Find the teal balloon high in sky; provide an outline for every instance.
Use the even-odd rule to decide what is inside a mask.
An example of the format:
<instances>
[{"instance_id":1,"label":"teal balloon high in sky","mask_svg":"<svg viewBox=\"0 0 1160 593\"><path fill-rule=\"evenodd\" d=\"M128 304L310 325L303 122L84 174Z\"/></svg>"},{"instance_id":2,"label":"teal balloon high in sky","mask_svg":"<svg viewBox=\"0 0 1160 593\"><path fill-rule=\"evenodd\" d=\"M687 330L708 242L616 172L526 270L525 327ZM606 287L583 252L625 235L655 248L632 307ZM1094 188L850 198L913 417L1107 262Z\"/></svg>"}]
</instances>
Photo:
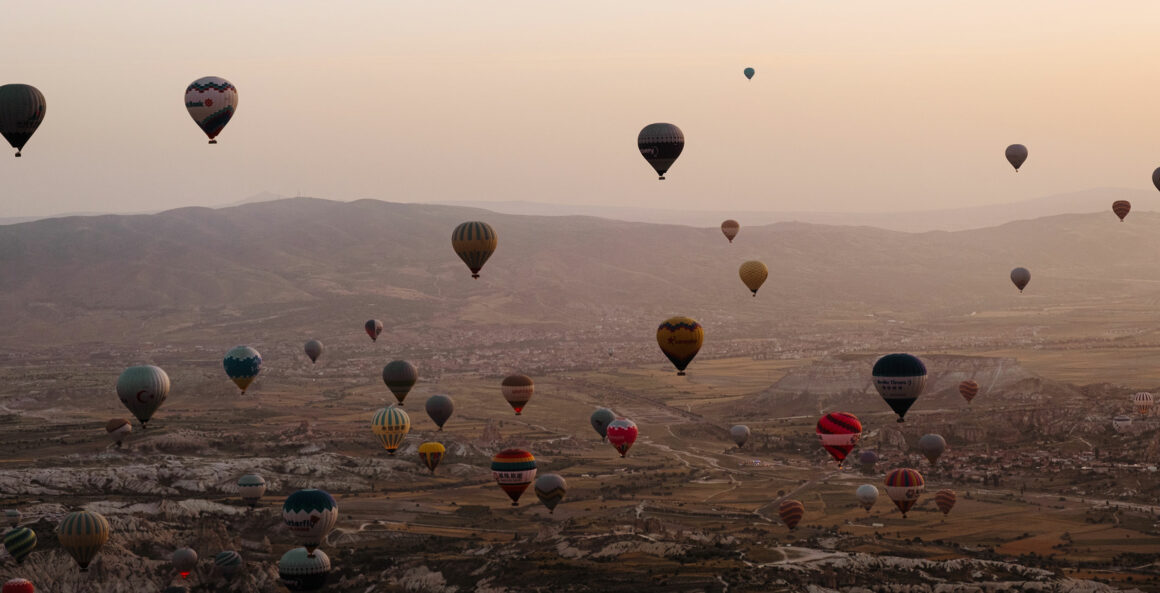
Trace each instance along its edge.
<instances>
[{"instance_id":1,"label":"teal balloon high in sky","mask_svg":"<svg viewBox=\"0 0 1160 593\"><path fill-rule=\"evenodd\" d=\"M751 80L755 74L755 69L751 67L748 67L744 69L744 74L747 79Z\"/></svg>"}]
</instances>

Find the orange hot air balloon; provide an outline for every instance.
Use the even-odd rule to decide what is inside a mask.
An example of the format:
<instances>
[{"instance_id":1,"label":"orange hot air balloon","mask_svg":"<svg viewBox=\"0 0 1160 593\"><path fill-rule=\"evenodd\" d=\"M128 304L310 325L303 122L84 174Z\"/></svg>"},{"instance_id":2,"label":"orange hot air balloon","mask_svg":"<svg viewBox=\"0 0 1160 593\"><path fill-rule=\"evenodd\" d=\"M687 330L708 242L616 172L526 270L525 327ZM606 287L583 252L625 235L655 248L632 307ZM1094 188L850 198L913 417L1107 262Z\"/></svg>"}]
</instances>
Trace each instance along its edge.
<instances>
[{"instance_id":1,"label":"orange hot air balloon","mask_svg":"<svg viewBox=\"0 0 1160 593\"><path fill-rule=\"evenodd\" d=\"M794 530L804 515L805 509L803 503L797 500L788 499L782 501L779 506L779 516L790 530Z\"/></svg>"},{"instance_id":2,"label":"orange hot air balloon","mask_svg":"<svg viewBox=\"0 0 1160 593\"><path fill-rule=\"evenodd\" d=\"M739 222L729 219L721 223L721 231L731 244L738 233L740 228Z\"/></svg>"},{"instance_id":3,"label":"orange hot air balloon","mask_svg":"<svg viewBox=\"0 0 1160 593\"><path fill-rule=\"evenodd\" d=\"M957 499L954 491L947 489L938 491L935 495L935 499L936 505L941 512L945 515L949 514L955 504Z\"/></svg>"},{"instance_id":4,"label":"orange hot air balloon","mask_svg":"<svg viewBox=\"0 0 1160 593\"><path fill-rule=\"evenodd\" d=\"M961 396L969 403L977 396L979 389L978 383L972 380L967 380L959 383L959 391Z\"/></svg>"},{"instance_id":5,"label":"orange hot air balloon","mask_svg":"<svg viewBox=\"0 0 1160 593\"><path fill-rule=\"evenodd\" d=\"M1123 221L1130 211L1131 205L1129 201L1125 200L1118 200L1112 203L1112 211L1118 216L1121 222Z\"/></svg>"}]
</instances>

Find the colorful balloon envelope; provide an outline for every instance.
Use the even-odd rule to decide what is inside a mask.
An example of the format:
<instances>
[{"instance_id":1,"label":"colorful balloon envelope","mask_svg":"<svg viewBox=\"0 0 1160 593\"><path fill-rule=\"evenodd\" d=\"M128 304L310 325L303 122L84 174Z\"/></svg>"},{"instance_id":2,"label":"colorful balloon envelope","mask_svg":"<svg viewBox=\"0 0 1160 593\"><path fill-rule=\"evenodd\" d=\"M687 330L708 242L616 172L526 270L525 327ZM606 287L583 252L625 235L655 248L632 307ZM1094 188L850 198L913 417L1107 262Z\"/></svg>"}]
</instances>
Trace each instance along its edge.
<instances>
[{"instance_id":1,"label":"colorful balloon envelope","mask_svg":"<svg viewBox=\"0 0 1160 593\"><path fill-rule=\"evenodd\" d=\"M185 92L185 104L189 114L209 139L209 144L217 144L216 138L233 117L238 103L237 90L232 83L222 78L210 76L197 79L188 86Z\"/></svg>"},{"instance_id":2,"label":"colorful balloon envelope","mask_svg":"<svg viewBox=\"0 0 1160 593\"><path fill-rule=\"evenodd\" d=\"M384 448L390 455L394 455L399 446L403 443L410 429L410 423L409 416L400 408L396 406L390 406L377 411L372 420L372 429L374 433L380 440Z\"/></svg>"},{"instance_id":3,"label":"colorful balloon envelope","mask_svg":"<svg viewBox=\"0 0 1160 593\"><path fill-rule=\"evenodd\" d=\"M170 381L168 376L161 368L150 365L128 367L119 377L116 384L116 391L121 402L142 424L143 428L166 399L170 389Z\"/></svg>"},{"instance_id":4,"label":"colorful balloon envelope","mask_svg":"<svg viewBox=\"0 0 1160 593\"><path fill-rule=\"evenodd\" d=\"M685 370L698 353L703 343L704 333L702 326L696 321L690 318L678 316L670 318L661 323L657 331L657 341L662 351L677 369L679 377L685 375Z\"/></svg>"},{"instance_id":5,"label":"colorful balloon envelope","mask_svg":"<svg viewBox=\"0 0 1160 593\"><path fill-rule=\"evenodd\" d=\"M478 279L480 270L495 251L498 243L495 231L486 223L478 221L463 222L453 231L452 240L453 250L468 267L472 273L472 277Z\"/></svg>"},{"instance_id":6,"label":"colorful balloon envelope","mask_svg":"<svg viewBox=\"0 0 1160 593\"><path fill-rule=\"evenodd\" d=\"M863 484L856 489L855 496L858 502L863 508L869 512L872 507L875 503L879 495L878 489L873 484Z\"/></svg>"},{"instance_id":7,"label":"colorful balloon envelope","mask_svg":"<svg viewBox=\"0 0 1160 593\"><path fill-rule=\"evenodd\" d=\"M611 410L607 408L600 408L593 412L590 418L590 422L593 428L603 439L607 439L607 428L610 423L616 419L615 413Z\"/></svg>"},{"instance_id":8,"label":"colorful balloon envelope","mask_svg":"<svg viewBox=\"0 0 1160 593\"><path fill-rule=\"evenodd\" d=\"M744 425L735 425L730 430L730 435L739 448L744 446L750 436L750 429Z\"/></svg>"},{"instance_id":9,"label":"colorful balloon envelope","mask_svg":"<svg viewBox=\"0 0 1160 593\"><path fill-rule=\"evenodd\" d=\"M282 509L283 519L295 540L303 545L308 555L312 556L338 521L338 506L333 497L325 491L316 489L304 489L291 494L284 503Z\"/></svg>"},{"instance_id":10,"label":"colorful balloon envelope","mask_svg":"<svg viewBox=\"0 0 1160 593\"><path fill-rule=\"evenodd\" d=\"M925 484L922 476L917 470L906 468L892 470L885 476L885 485L887 494L902 513L904 519L907 513L919 499L924 490Z\"/></svg>"},{"instance_id":11,"label":"colorful balloon envelope","mask_svg":"<svg viewBox=\"0 0 1160 593\"><path fill-rule=\"evenodd\" d=\"M1010 276L1011 281L1019 290L1021 294L1025 288L1029 283L1031 278L1031 274L1026 268L1020 267L1016 267L1011 271Z\"/></svg>"},{"instance_id":12,"label":"colorful balloon envelope","mask_svg":"<svg viewBox=\"0 0 1160 593\"><path fill-rule=\"evenodd\" d=\"M0 133L16 150L15 157L21 157L23 148L42 122L46 112L46 102L42 93L34 87L26 84L8 84L0 86Z\"/></svg>"},{"instance_id":13,"label":"colorful balloon envelope","mask_svg":"<svg viewBox=\"0 0 1160 593\"><path fill-rule=\"evenodd\" d=\"M1120 219L1121 223L1130 211L1131 207L1130 202L1126 200L1118 200L1113 202L1112 207L1113 213Z\"/></svg>"},{"instance_id":14,"label":"colorful balloon envelope","mask_svg":"<svg viewBox=\"0 0 1160 593\"><path fill-rule=\"evenodd\" d=\"M762 262L754 260L743 262L739 269L739 274L740 278L747 288L750 289L755 298L758 290L766 280L768 276L768 269Z\"/></svg>"},{"instance_id":15,"label":"colorful balloon envelope","mask_svg":"<svg viewBox=\"0 0 1160 593\"><path fill-rule=\"evenodd\" d=\"M755 74L755 69L751 67L746 67L743 72L746 78L750 80L752 79Z\"/></svg>"},{"instance_id":16,"label":"colorful balloon envelope","mask_svg":"<svg viewBox=\"0 0 1160 593\"><path fill-rule=\"evenodd\" d=\"M285 553L281 558L278 565L279 578L284 586L291 591L314 591L323 588L326 584L331 568L331 562L327 555L321 550L312 550L305 548L295 548Z\"/></svg>"},{"instance_id":17,"label":"colorful balloon envelope","mask_svg":"<svg viewBox=\"0 0 1160 593\"><path fill-rule=\"evenodd\" d=\"M25 527L16 527L7 531L3 537L3 545L11 557L19 564L34 550L37 544L37 535L32 529Z\"/></svg>"},{"instance_id":18,"label":"colorful balloon envelope","mask_svg":"<svg viewBox=\"0 0 1160 593\"><path fill-rule=\"evenodd\" d=\"M1005 156L1008 161L1014 168L1017 173L1026 160L1028 156L1028 150L1023 144L1012 144L1007 147L1005 151Z\"/></svg>"},{"instance_id":19,"label":"colorful balloon envelope","mask_svg":"<svg viewBox=\"0 0 1160 593\"><path fill-rule=\"evenodd\" d=\"M228 550L217 553L214 558L214 563L215 567L223 577L228 579L235 575L241 568L243 563L242 556L237 552L232 550Z\"/></svg>"},{"instance_id":20,"label":"colorful balloon envelope","mask_svg":"<svg viewBox=\"0 0 1160 593\"><path fill-rule=\"evenodd\" d=\"M638 148L645 159L656 171L660 180L664 180L668 170L683 151L684 141L683 133L677 126L667 123L653 123L644 127L638 135Z\"/></svg>"},{"instance_id":21,"label":"colorful balloon envelope","mask_svg":"<svg viewBox=\"0 0 1160 593\"><path fill-rule=\"evenodd\" d=\"M305 343L304 350L306 354L314 364L323 352L323 345L318 339L312 339Z\"/></svg>"},{"instance_id":22,"label":"colorful balloon envelope","mask_svg":"<svg viewBox=\"0 0 1160 593\"><path fill-rule=\"evenodd\" d=\"M493 476L497 483L512 500L512 506L518 506L518 501L521 495L533 481L536 475L536 461L530 452L520 449L512 448L503 450L494 456L491 465Z\"/></svg>"},{"instance_id":23,"label":"colorful balloon envelope","mask_svg":"<svg viewBox=\"0 0 1160 593\"><path fill-rule=\"evenodd\" d=\"M198 561L198 556L196 551L187 547L176 550L172 556L171 561L175 569L182 579L186 579L191 572L196 569Z\"/></svg>"},{"instance_id":24,"label":"colorful balloon envelope","mask_svg":"<svg viewBox=\"0 0 1160 593\"><path fill-rule=\"evenodd\" d=\"M394 395L401 406L410 391L417 382L418 376L417 369L410 362L402 360L396 360L388 363L382 370L382 378L385 384Z\"/></svg>"},{"instance_id":25,"label":"colorful balloon envelope","mask_svg":"<svg viewBox=\"0 0 1160 593\"><path fill-rule=\"evenodd\" d=\"M898 416L898 422L903 422L905 414L921 394L925 386L927 375L926 367L921 360L910 354L895 353L884 356L877 360L872 371L874 385L881 396Z\"/></svg>"},{"instance_id":26,"label":"colorful balloon envelope","mask_svg":"<svg viewBox=\"0 0 1160 593\"><path fill-rule=\"evenodd\" d=\"M959 383L959 394L969 403L977 396L979 389L978 383L972 380L967 380Z\"/></svg>"},{"instance_id":27,"label":"colorful balloon envelope","mask_svg":"<svg viewBox=\"0 0 1160 593\"><path fill-rule=\"evenodd\" d=\"M247 346L238 346L228 351L223 360L223 366L228 377L236 384L243 395L260 373L262 362L262 357L254 348Z\"/></svg>"},{"instance_id":28,"label":"colorful balloon envelope","mask_svg":"<svg viewBox=\"0 0 1160 593\"><path fill-rule=\"evenodd\" d=\"M444 457L446 453L445 446L438 442L423 442L418 449L418 453L421 459L428 468L433 475L436 468Z\"/></svg>"},{"instance_id":29,"label":"colorful balloon envelope","mask_svg":"<svg viewBox=\"0 0 1160 593\"><path fill-rule=\"evenodd\" d=\"M721 231L731 244L734 238L736 237L740 230L740 226L738 222L732 219L728 219L721 223Z\"/></svg>"},{"instance_id":30,"label":"colorful balloon envelope","mask_svg":"<svg viewBox=\"0 0 1160 593\"><path fill-rule=\"evenodd\" d=\"M936 507L945 515L949 514L955 504L957 499L956 494L954 491L947 489L937 491L935 497Z\"/></svg>"},{"instance_id":31,"label":"colorful balloon envelope","mask_svg":"<svg viewBox=\"0 0 1160 593\"><path fill-rule=\"evenodd\" d=\"M23 578L13 578L4 583L0 593L35 593L35 588L32 582Z\"/></svg>"},{"instance_id":32,"label":"colorful balloon envelope","mask_svg":"<svg viewBox=\"0 0 1160 593\"><path fill-rule=\"evenodd\" d=\"M81 572L88 572L89 566L99 553L101 548L108 540L110 536L110 527L108 521L100 514L88 511L80 511L68 514L57 527L57 538L63 548L72 556L79 566Z\"/></svg>"},{"instance_id":33,"label":"colorful balloon envelope","mask_svg":"<svg viewBox=\"0 0 1160 593\"><path fill-rule=\"evenodd\" d=\"M107 420L105 427L108 436L118 447L122 446L123 441L132 431L132 426L129 420L121 418Z\"/></svg>"},{"instance_id":34,"label":"colorful balloon envelope","mask_svg":"<svg viewBox=\"0 0 1160 593\"><path fill-rule=\"evenodd\" d=\"M781 502L779 506L779 516L790 530L794 530L804 515L805 509L803 503L797 500L787 499Z\"/></svg>"},{"instance_id":35,"label":"colorful balloon envelope","mask_svg":"<svg viewBox=\"0 0 1160 593\"><path fill-rule=\"evenodd\" d=\"M243 501L249 504L250 508L253 509L264 495L267 489L267 483L260 475L254 474L247 474L238 479L239 493Z\"/></svg>"},{"instance_id":36,"label":"colorful balloon envelope","mask_svg":"<svg viewBox=\"0 0 1160 593\"><path fill-rule=\"evenodd\" d=\"M535 493L539 499L549 510L550 515L554 513L554 509L565 496L567 487L565 479L557 474L550 473L541 476L536 479L534 486Z\"/></svg>"},{"instance_id":37,"label":"colorful balloon envelope","mask_svg":"<svg viewBox=\"0 0 1160 593\"><path fill-rule=\"evenodd\" d=\"M1132 400L1138 414L1143 415L1148 415L1154 404L1154 398L1152 394L1148 392L1138 392L1133 395Z\"/></svg>"},{"instance_id":38,"label":"colorful balloon envelope","mask_svg":"<svg viewBox=\"0 0 1160 593\"><path fill-rule=\"evenodd\" d=\"M531 398L534 392L534 382L530 377L520 374L514 374L504 378L501 384L501 388L504 398L514 410L516 415L521 415L523 409Z\"/></svg>"},{"instance_id":39,"label":"colorful balloon envelope","mask_svg":"<svg viewBox=\"0 0 1160 593\"><path fill-rule=\"evenodd\" d=\"M935 434L927 434L920 438L918 442L918 447L920 451L928 460L933 465L937 460L945 450L946 446L946 441L941 435Z\"/></svg>"},{"instance_id":40,"label":"colorful balloon envelope","mask_svg":"<svg viewBox=\"0 0 1160 593\"><path fill-rule=\"evenodd\" d=\"M373 342L380 336L383 330L383 323L376 319L370 319L364 325L364 329Z\"/></svg>"},{"instance_id":41,"label":"colorful balloon envelope","mask_svg":"<svg viewBox=\"0 0 1160 593\"><path fill-rule=\"evenodd\" d=\"M425 408L428 415L439 428L441 432L445 423L450 418L454 411L454 401L447 395L437 394L428 398L425 404Z\"/></svg>"},{"instance_id":42,"label":"colorful balloon envelope","mask_svg":"<svg viewBox=\"0 0 1160 593\"><path fill-rule=\"evenodd\" d=\"M607 440L620 452L622 459L627 453L638 437L638 430L637 426L633 421L623 418L618 418L607 425Z\"/></svg>"},{"instance_id":43,"label":"colorful balloon envelope","mask_svg":"<svg viewBox=\"0 0 1160 593\"><path fill-rule=\"evenodd\" d=\"M862 426L858 418L851 414L843 412L834 412L825 415L817 422L816 432L824 449L838 462L840 467L848 455L856 445L862 433Z\"/></svg>"}]
</instances>

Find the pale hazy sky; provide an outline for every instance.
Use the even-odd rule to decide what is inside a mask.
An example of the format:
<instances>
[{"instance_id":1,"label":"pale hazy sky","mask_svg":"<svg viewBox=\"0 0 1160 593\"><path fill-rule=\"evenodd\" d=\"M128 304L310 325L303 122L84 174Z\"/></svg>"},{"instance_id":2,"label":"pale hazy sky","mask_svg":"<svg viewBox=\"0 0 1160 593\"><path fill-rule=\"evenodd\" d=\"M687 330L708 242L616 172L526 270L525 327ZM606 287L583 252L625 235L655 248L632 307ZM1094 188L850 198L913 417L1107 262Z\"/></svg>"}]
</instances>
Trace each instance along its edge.
<instances>
[{"instance_id":1,"label":"pale hazy sky","mask_svg":"<svg viewBox=\"0 0 1160 593\"><path fill-rule=\"evenodd\" d=\"M299 1L7 1L0 45L0 83L31 83L47 96L47 117L19 160L0 152L0 217L80 211L136 211L234 202L263 191L340 199L369 197L398 201L512 200L703 209L896 211L999 203L1094 187L1147 187L1160 156L1160 3L1155 0L977 0L954 2L924 0L676 1L497 2ZM183 108L185 85L206 74L225 77L239 87L239 111L212 147ZM638 129L657 120L676 123L685 132L687 148L661 183L634 146ZM1003 148L1017 141L1031 149L1024 170L1016 175L1003 159ZM758 70L752 82L741 75L747 65Z\"/></svg>"}]
</instances>

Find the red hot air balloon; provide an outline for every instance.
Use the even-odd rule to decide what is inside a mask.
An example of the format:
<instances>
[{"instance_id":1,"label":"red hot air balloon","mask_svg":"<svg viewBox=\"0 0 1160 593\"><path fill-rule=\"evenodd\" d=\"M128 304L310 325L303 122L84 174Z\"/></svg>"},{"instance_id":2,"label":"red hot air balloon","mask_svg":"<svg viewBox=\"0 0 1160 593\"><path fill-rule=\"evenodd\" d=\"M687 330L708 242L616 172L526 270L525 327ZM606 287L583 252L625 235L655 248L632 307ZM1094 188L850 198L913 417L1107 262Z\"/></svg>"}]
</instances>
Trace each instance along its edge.
<instances>
[{"instance_id":1,"label":"red hot air balloon","mask_svg":"<svg viewBox=\"0 0 1160 593\"><path fill-rule=\"evenodd\" d=\"M1115 215L1117 215L1121 222L1123 221L1130 211L1131 205L1129 201L1125 200L1118 200L1112 203L1112 209Z\"/></svg>"},{"instance_id":2,"label":"red hot air balloon","mask_svg":"<svg viewBox=\"0 0 1160 593\"><path fill-rule=\"evenodd\" d=\"M638 430L637 426L633 421L623 418L619 418L608 424L606 431L607 439L620 453L622 458L625 457L627 452L637 439L638 435Z\"/></svg>"},{"instance_id":3,"label":"red hot air balloon","mask_svg":"<svg viewBox=\"0 0 1160 593\"><path fill-rule=\"evenodd\" d=\"M959 391L961 396L969 403L977 396L979 389L978 383L972 380L967 380L959 383Z\"/></svg>"},{"instance_id":4,"label":"red hot air balloon","mask_svg":"<svg viewBox=\"0 0 1160 593\"><path fill-rule=\"evenodd\" d=\"M861 436L862 426L858 418L851 414L843 412L835 412L824 415L817 423L816 432L823 447L841 466L847 456L856 445Z\"/></svg>"},{"instance_id":5,"label":"red hot air balloon","mask_svg":"<svg viewBox=\"0 0 1160 593\"><path fill-rule=\"evenodd\" d=\"M935 495L935 501L938 508L945 515L949 514L956 502L957 498L955 492L948 489L938 491Z\"/></svg>"},{"instance_id":6,"label":"red hot air balloon","mask_svg":"<svg viewBox=\"0 0 1160 593\"><path fill-rule=\"evenodd\" d=\"M3 593L35 593L33 583L26 579L20 578L13 578L5 583L0 591Z\"/></svg>"},{"instance_id":7,"label":"red hot air balloon","mask_svg":"<svg viewBox=\"0 0 1160 593\"><path fill-rule=\"evenodd\" d=\"M779 516L790 530L794 530L804 515L805 509L803 503L797 500L788 499L782 501L779 506Z\"/></svg>"}]
</instances>

